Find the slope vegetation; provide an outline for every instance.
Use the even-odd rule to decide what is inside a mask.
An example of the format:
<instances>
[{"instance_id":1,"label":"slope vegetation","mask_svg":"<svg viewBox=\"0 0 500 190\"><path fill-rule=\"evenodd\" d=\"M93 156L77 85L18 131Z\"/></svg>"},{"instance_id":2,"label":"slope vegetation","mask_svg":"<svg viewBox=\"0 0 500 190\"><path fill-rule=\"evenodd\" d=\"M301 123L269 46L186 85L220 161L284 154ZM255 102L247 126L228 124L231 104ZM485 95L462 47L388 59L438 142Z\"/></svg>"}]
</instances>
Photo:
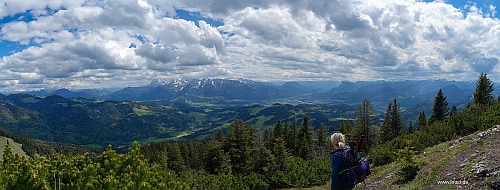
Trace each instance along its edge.
<instances>
[{"instance_id":1,"label":"slope vegetation","mask_svg":"<svg viewBox=\"0 0 500 190\"><path fill-rule=\"evenodd\" d=\"M415 157L416 160L422 167L414 180L408 183L397 185L395 182L397 177L394 175L400 168L396 162L390 164L373 168L374 175L366 182L366 186L357 188L370 189L485 189L498 188L500 176L500 168L498 164L500 160L500 125L496 125L487 130L462 137L456 140L448 141L426 149Z\"/></svg>"},{"instance_id":2,"label":"slope vegetation","mask_svg":"<svg viewBox=\"0 0 500 190\"><path fill-rule=\"evenodd\" d=\"M4 150L7 145L7 141L12 149L13 153L22 156L27 156L25 152L22 149L22 144L17 143L15 142L11 139L6 137L0 136L0 150ZM3 160L3 151L1 151L0 154L0 160Z\"/></svg>"}]
</instances>

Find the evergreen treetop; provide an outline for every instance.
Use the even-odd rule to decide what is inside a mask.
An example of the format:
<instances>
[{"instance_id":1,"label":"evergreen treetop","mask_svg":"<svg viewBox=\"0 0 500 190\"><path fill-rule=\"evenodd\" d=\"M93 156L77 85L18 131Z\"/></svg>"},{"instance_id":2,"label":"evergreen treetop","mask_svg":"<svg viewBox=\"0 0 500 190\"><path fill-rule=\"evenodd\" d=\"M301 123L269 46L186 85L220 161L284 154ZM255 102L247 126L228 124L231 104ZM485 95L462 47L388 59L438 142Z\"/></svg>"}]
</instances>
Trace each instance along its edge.
<instances>
[{"instance_id":1,"label":"evergreen treetop","mask_svg":"<svg viewBox=\"0 0 500 190\"><path fill-rule=\"evenodd\" d=\"M443 95L442 89L440 89L435 98L433 108L433 112L430 117L429 122L429 124L431 124L437 121L442 121L449 115L449 111L448 104L446 96Z\"/></svg>"},{"instance_id":2,"label":"evergreen treetop","mask_svg":"<svg viewBox=\"0 0 500 190\"><path fill-rule=\"evenodd\" d=\"M481 105L488 105L494 103L494 97L491 93L495 90L494 89L492 81L488 78L486 73L481 73L476 83L476 91L473 93L474 99L473 103Z\"/></svg>"}]
</instances>

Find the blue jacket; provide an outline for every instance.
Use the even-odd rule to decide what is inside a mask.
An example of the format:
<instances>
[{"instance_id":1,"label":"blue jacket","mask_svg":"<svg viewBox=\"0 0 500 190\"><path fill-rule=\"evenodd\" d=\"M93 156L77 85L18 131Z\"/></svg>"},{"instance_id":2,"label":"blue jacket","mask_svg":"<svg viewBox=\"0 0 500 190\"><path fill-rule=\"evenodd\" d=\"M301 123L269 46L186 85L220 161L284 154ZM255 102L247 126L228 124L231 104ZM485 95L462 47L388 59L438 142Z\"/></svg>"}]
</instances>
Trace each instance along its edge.
<instances>
[{"instance_id":1,"label":"blue jacket","mask_svg":"<svg viewBox=\"0 0 500 190\"><path fill-rule=\"evenodd\" d=\"M331 190L335 190L339 182L339 176L340 170L342 166L342 158L341 158L338 156L334 156L332 155L336 152L344 151L344 149L338 149L331 153L332 172L331 177L332 177Z\"/></svg>"}]
</instances>

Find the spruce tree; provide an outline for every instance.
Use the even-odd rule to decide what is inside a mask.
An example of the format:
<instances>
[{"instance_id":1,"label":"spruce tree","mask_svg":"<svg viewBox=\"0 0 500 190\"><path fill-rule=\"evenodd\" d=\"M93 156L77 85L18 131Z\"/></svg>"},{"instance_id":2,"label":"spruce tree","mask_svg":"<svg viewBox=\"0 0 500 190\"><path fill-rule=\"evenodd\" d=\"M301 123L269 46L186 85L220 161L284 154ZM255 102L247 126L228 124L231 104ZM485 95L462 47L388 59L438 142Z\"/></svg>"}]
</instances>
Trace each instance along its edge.
<instances>
[{"instance_id":1,"label":"spruce tree","mask_svg":"<svg viewBox=\"0 0 500 190\"><path fill-rule=\"evenodd\" d=\"M376 143L376 137L372 130L370 130L370 127L375 124L374 123L373 119L376 115L376 111L374 110L373 106L369 100L368 99L364 99L360 105L358 106L358 110L356 113L356 117L354 129L353 138L358 138L362 135L365 135L366 139L365 147L368 149L375 145Z\"/></svg>"},{"instance_id":2,"label":"spruce tree","mask_svg":"<svg viewBox=\"0 0 500 190\"><path fill-rule=\"evenodd\" d=\"M409 124L408 130L407 130L409 134L410 134L414 133L415 129L413 122L414 121L410 121Z\"/></svg>"},{"instance_id":3,"label":"spruce tree","mask_svg":"<svg viewBox=\"0 0 500 190\"><path fill-rule=\"evenodd\" d=\"M289 139L290 134L289 133L289 125L288 121L286 121L283 128L282 135L283 133L283 138L285 142L285 147L289 148L289 144L288 144L290 140Z\"/></svg>"},{"instance_id":4,"label":"spruce tree","mask_svg":"<svg viewBox=\"0 0 500 190\"><path fill-rule=\"evenodd\" d=\"M291 133L291 137L290 150L291 150L293 155L296 156L298 156L298 150L299 148L298 141L299 143L298 136L297 122L295 118L293 118L292 123L292 130L290 131Z\"/></svg>"},{"instance_id":5,"label":"spruce tree","mask_svg":"<svg viewBox=\"0 0 500 190\"><path fill-rule=\"evenodd\" d=\"M474 99L473 103L481 105L488 105L493 103L494 101L494 97L492 94L493 90L494 92L493 84L490 79L489 79L485 73L481 73L476 83L476 91L473 93Z\"/></svg>"},{"instance_id":6,"label":"spruce tree","mask_svg":"<svg viewBox=\"0 0 500 190\"><path fill-rule=\"evenodd\" d=\"M264 131L263 142L265 147L266 145L266 148L271 148L272 144L272 139L271 132L268 131L270 130L266 128L265 133Z\"/></svg>"},{"instance_id":7,"label":"spruce tree","mask_svg":"<svg viewBox=\"0 0 500 190\"><path fill-rule=\"evenodd\" d=\"M184 139L180 141L179 147L181 155L185 165L186 165L186 169L189 169L190 168L189 155L190 154L189 151L186 141Z\"/></svg>"},{"instance_id":8,"label":"spruce tree","mask_svg":"<svg viewBox=\"0 0 500 190\"><path fill-rule=\"evenodd\" d=\"M339 132L345 135L347 134L346 126L344 120L342 120L339 128Z\"/></svg>"},{"instance_id":9,"label":"spruce tree","mask_svg":"<svg viewBox=\"0 0 500 190\"><path fill-rule=\"evenodd\" d=\"M259 152L253 155L254 163L254 170L255 170L259 173L264 174L268 174L274 171L276 164L276 158L270 149L269 149L264 146L260 146L259 151Z\"/></svg>"},{"instance_id":10,"label":"spruce tree","mask_svg":"<svg viewBox=\"0 0 500 190\"><path fill-rule=\"evenodd\" d=\"M224 143L224 149L228 154L230 158L230 162L232 166L232 172L236 174L246 174L251 171L252 159L252 155L256 141L256 135L252 128L248 125L244 124L242 120L235 120L232 125L228 129Z\"/></svg>"},{"instance_id":11,"label":"spruce tree","mask_svg":"<svg viewBox=\"0 0 500 190\"><path fill-rule=\"evenodd\" d=\"M434 104L433 107L433 112L430 117L429 122L429 124L431 124L437 121L443 121L449 114L448 103L446 99L446 96L444 96L442 90L440 89L435 98Z\"/></svg>"},{"instance_id":12,"label":"spruce tree","mask_svg":"<svg viewBox=\"0 0 500 190\"><path fill-rule=\"evenodd\" d=\"M286 166L286 161L289 156L289 153L285 146L285 141L280 137L279 137L275 139L275 141L274 146L272 150L276 162L277 168L277 169L282 171L285 170Z\"/></svg>"},{"instance_id":13,"label":"spruce tree","mask_svg":"<svg viewBox=\"0 0 500 190\"><path fill-rule=\"evenodd\" d=\"M382 125L380 129L380 137L381 143L384 143L393 139L394 134L391 128L392 119L391 118L392 103L389 103L387 107Z\"/></svg>"},{"instance_id":14,"label":"spruce tree","mask_svg":"<svg viewBox=\"0 0 500 190\"><path fill-rule=\"evenodd\" d=\"M400 104L398 104L396 99L394 99L394 104L393 102L390 116L391 114L391 125L393 136L392 138L395 138L402 134L402 133L404 130L404 124L402 120L402 118L400 114Z\"/></svg>"},{"instance_id":15,"label":"spruce tree","mask_svg":"<svg viewBox=\"0 0 500 190\"><path fill-rule=\"evenodd\" d=\"M427 119L424 111L420 112L420 114L418 120L418 125L417 129L419 130L423 130L427 125Z\"/></svg>"},{"instance_id":16,"label":"spruce tree","mask_svg":"<svg viewBox=\"0 0 500 190\"><path fill-rule=\"evenodd\" d=\"M345 126L347 133L346 131L345 137L346 142L350 141L354 141L355 140L354 137L354 131L353 126L351 122L352 121L347 120L346 122L345 120Z\"/></svg>"},{"instance_id":17,"label":"spruce tree","mask_svg":"<svg viewBox=\"0 0 500 190\"><path fill-rule=\"evenodd\" d=\"M313 151L312 142L312 135L311 130L309 124L309 116L305 115L298 136L299 143L298 144L298 151L299 157L303 158L304 159L308 159L312 158L312 149Z\"/></svg>"},{"instance_id":18,"label":"spruce tree","mask_svg":"<svg viewBox=\"0 0 500 190\"><path fill-rule=\"evenodd\" d=\"M353 137L353 131L352 126L350 122L351 121L342 120L340 125L339 132L344 134L346 142L354 140Z\"/></svg>"},{"instance_id":19,"label":"spruce tree","mask_svg":"<svg viewBox=\"0 0 500 190\"><path fill-rule=\"evenodd\" d=\"M167 147L167 162L169 169L173 170L177 172L180 172L185 170L185 166L183 157L182 157L178 142L174 142L168 145L171 145Z\"/></svg>"},{"instance_id":20,"label":"spruce tree","mask_svg":"<svg viewBox=\"0 0 500 190\"><path fill-rule=\"evenodd\" d=\"M273 138L276 138L284 136L282 134L282 132L283 127L281 121L282 120L278 120L276 125L275 126L273 133Z\"/></svg>"},{"instance_id":21,"label":"spruce tree","mask_svg":"<svg viewBox=\"0 0 500 190\"><path fill-rule=\"evenodd\" d=\"M224 138L224 132L223 134L222 130L219 130L214 137L214 140L220 142L222 142Z\"/></svg>"},{"instance_id":22,"label":"spruce tree","mask_svg":"<svg viewBox=\"0 0 500 190\"><path fill-rule=\"evenodd\" d=\"M318 155L322 155L327 152L327 150L326 148L328 143L327 138L327 133L325 124L322 121L320 124L320 127L317 132L317 137L318 141L317 144L317 148L318 152L317 153Z\"/></svg>"},{"instance_id":23,"label":"spruce tree","mask_svg":"<svg viewBox=\"0 0 500 190\"><path fill-rule=\"evenodd\" d=\"M202 143L196 140L190 139L188 143L189 155L189 162L190 168L199 170L199 169L203 168L203 164L200 158L205 155L199 153L203 151L203 149L198 148L201 144Z\"/></svg>"}]
</instances>

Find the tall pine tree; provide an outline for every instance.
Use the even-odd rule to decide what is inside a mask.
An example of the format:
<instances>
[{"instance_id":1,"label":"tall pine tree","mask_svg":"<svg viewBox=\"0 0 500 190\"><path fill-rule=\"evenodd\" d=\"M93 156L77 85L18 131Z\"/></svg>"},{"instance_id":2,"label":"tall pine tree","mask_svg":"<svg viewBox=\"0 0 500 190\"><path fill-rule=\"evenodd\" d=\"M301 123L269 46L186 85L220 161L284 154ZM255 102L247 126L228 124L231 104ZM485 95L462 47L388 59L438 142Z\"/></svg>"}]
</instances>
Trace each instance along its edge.
<instances>
[{"instance_id":1,"label":"tall pine tree","mask_svg":"<svg viewBox=\"0 0 500 190\"><path fill-rule=\"evenodd\" d=\"M278 120L273 132L273 136L274 138L283 137L283 133L282 131L283 127L281 121L282 120Z\"/></svg>"},{"instance_id":2,"label":"tall pine tree","mask_svg":"<svg viewBox=\"0 0 500 190\"><path fill-rule=\"evenodd\" d=\"M320 156L321 156L328 152L327 146L328 144L327 137L327 133L325 124L322 122L320 123L320 127L317 131L317 140L318 138L317 145L317 155Z\"/></svg>"},{"instance_id":3,"label":"tall pine tree","mask_svg":"<svg viewBox=\"0 0 500 190\"><path fill-rule=\"evenodd\" d=\"M311 159L312 157L313 149L312 134L312 130L309 125L309 116L305 115L307 116L304 116L303 122L300 128L300 131L298 135L298 141L299 139L298 148L298 156L304 159Z\"/></svg>"},{"instance_id":4,"label":"tall pine tree","mask_svg":"<svg viewBox=\"0 0 500 190\"><path fill-rule=\"evenodd\" d=\"M398 104L396 99L394 99L394 102L392 106L393 106L391 110L391 125L393 133L393 138L395 138L402 134L402 133L404 130L404 124L402 120L402 118L400 114L400 104Z\"/></svg>"},{"instance_id":5,"label":"tall pine tree","mask_svg":"<svg viewBox=\"0 0 500 190\"><path fill-rule=\"evenodd\" d=\"M443 121L449 114L448 102L447 101L446 96L443 95L442 89L440 89L435 98L434 104L433 107L433 112L430 117L429 122L429 124L431 124L437 121Z\"/></svg>"},{"instance_id":6,"label":"tall pine tree","mask_svg":"<svg viewBox=\"0 0 500 190\"><path fill-rule=\"evenodd\" d=\"M491 81L487 76L487 74L483 73L481 73L476 83L476 91L473 93L474 99L473 103L481 105L488 105L493 103L494 101L494 96L491 94L494 90L493 85Z\"/></svg>"},{"instance_id":7,"label":"tall pine tree","mask_svg":"<svg viewBox=\"0 0 500 190\"><path fill-rule=\"evenodd\" d=\"M382 126L380 130L380 139L382 143L389 141L395 138L400 135L401 135L404 130L404 124L402 120L402 118L400 114L400 105L398 104L396 99L394 99L394 102L388 104L384 119Z\"/></svg>"},{"instance_id":8,"label":"tall pine tree","mask_svg":"<svg viewBox=\"0 0 500 190\"><path fill-rule=\"evenodd\" d=\"M366 139L366 142L365 147L368 149L375 145L376 143L376 139L377 139L375 131L370 129L374 124L373 120L376 115L376 111L374 110L373 106L369 100L368 99L364 99L360 105L358 106L358 110L356 113L355 125L353 133L354 138L358 138L362 135L365 135Z\"/></svg>"},{"instance_id":9,"label":"tall pine tree","mask_svg":"<svg viewBox=\"0 0 500 190\"><path fill-rule=\"evenodd\" d=\"M388 141L392 140L394 135L392 134L393 132L391 126L391 117L392 103L389 103L387 107L382 125L380 129L380 137L381 143L384 143Z\"/></svg>"},{"instance_id":10,"label":"tall pine tree","mask_svg":"<svg viewBox=\"0 0 500 190\"><path fill-rule=\"evenodd\" d=\"M297 122L295 118L293 118L292 123L292 128L289 136L290 142L286 144L289 144L289 148L292 152L292 155L297 156L298 156L298 148L299 150L298 141L298 135Z\"/></svg>"}]
</instances>

